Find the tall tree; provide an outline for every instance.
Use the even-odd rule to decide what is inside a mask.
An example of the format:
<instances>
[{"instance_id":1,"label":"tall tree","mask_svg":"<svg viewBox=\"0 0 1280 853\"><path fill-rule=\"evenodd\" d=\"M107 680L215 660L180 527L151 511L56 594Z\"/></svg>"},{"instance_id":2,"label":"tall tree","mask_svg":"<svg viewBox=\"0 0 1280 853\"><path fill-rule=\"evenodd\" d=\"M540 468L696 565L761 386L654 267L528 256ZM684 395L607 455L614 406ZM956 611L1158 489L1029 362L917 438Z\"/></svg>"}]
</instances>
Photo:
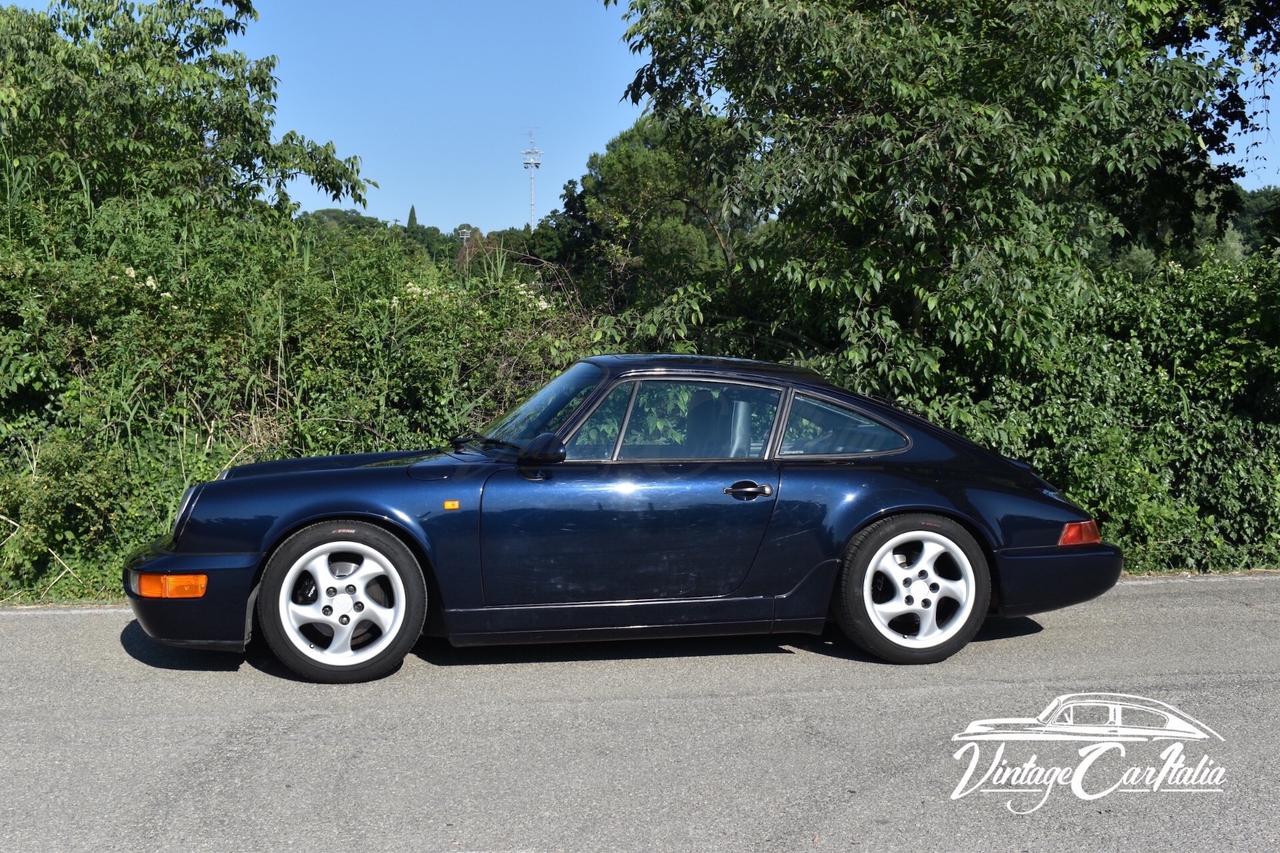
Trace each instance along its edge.
<instances>
[{"instance_id":1,"label":"tall tree","mask_svg":"<svg viewBox=\"0 0 1280 853\"><path fill-rule=\"evenodd\" d=\"M802 302L816 294L820 308L791 321L833 370L859 385L906 396L926 396L938 390L944 358L965 369L952 372L963 385L1028 362L1062 325L1052 318L1087 281L1085 262L1103 235L1123 233L1123 223L1105 196L1118 185L1144 191L1162 164L1177 161L1184 175L1210 175L1226 129L1241 125L1242 78L1231 56L1254 56L1260 29L1274 14L1241 25L1230 10L1250 4L1123 3L1118 0L803 0L762 3L707 3L700 0L632 0L629 10L631 46L647 58L627 91L636 102L647 100L687 150L704 159L726 208L770 220L748 264L760 270L763 289ZM1208 55L1215 22L1236 25L1225 56Z\"/></svg>"},{"instance_id":2,"label":"tall tree","mask_svg":"<svg viewBox=\"0 0 1280 853\"><path fill-rule=\"evenodd\" d=\"M90 208L109 198L160 197L178 205L244 210L264 203L291 210L287 184L303 176L335 200L347 198L363 204L366 182L360 178L357 158L339 158L332 143L317 143L291 131L274 138L276 87L274 56L253 61L228 45L257 16L249 0L164 0L143 4L113 0L61 0L45 15L3 7L0 18L0 154L28 173L33 188L63 187L69 202Z\"/></svg>"},{"instance_id":3,"label":"tall tree","mask_svg":"<svg viewBox=\"0 0 1280 853\"><path fill-rule=\"evenodd\" d=\"M418 228L418 223L415 206L411 205L406 224L406 230L412 233Z\"/></svg>"},{"instance_id":4,"label":"tall tree","mask_svg":"<svg viewBox=\"0 0 1280 853\"><path fill-rule=\"evenodd\" d=\"M581 285L614 311L659 300L673 288L733 271L735 230L745 224L724 212L709 187L709 175L669 137L663 124L646 115L609 142L602 153L592 154L581 180L567 182L563 195L564 209L548 219L561 237L560 260L568 266Z\"/></svg>"}]
</instances>

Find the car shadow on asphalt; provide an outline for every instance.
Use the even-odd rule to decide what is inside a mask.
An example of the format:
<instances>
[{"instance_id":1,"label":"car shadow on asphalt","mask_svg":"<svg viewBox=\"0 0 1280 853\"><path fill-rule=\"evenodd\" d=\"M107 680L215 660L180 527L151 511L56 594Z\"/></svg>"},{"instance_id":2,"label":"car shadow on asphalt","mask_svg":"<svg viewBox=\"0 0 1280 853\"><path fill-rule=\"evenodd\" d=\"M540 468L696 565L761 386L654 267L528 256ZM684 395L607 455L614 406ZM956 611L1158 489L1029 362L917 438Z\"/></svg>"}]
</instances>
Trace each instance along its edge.
<instances>
[{"instance_id":1,"label":"car shadow on asphalt","mask_svg":"<svg viewBox=\"0 0 1280 853\"><path fill-rule=\"evenodd\" d=\"M853 645L832 627L821 635L784 634L701 638L674 638L519 645L456 647L443 638L423 637L412 652L426 663L439 666L476 666L504 664L653 659L691 657L791 654L801 651L872 664L884 663ZM120 636L121 646L130 657L153 668L185 671L234 672L246 664L263 673L293 680L297 678L278 662L257 636L244 653L219 652L170 647L150 639L135 620L126 625ZM1038 622L1027 617L993 618L986 620L973 641L980 643L1027 636L1044 630Z\"/></svg>"},{"instance_id":2,"label":"car shadow on asphalt","mask_svg":"<svg viewBox=\"0 0 1280 853\"><path fill-rule=\"evenodd\" d=\"M792 645L810 652L860 662L891 665L864 652L847 639L833 626L829 626L822 636L807 636L795 638ZM980 643L1027 636L1044 630L1038 622L1027 617L988 617L971 642Z\"/></svg>"},{"instance_id":3,"label":"car shadow on asphalt","mask_svg":"<svg viewBox=\"0 0 1280 853\"><path fill-rule=\"evenodd\" d=\"M430 664L444 666L652 659L688 657L788 654L804 651L865 663L880 664L884 662L864 652L831 627L821 635L781 634L750 636L699 638L668 638L648 640L628 640L543 644L454 647L442 638L423 638L413 650L416 655ZM1040 632L1043 626L1028 617L994 618L986 620L973 641L982 642L1020 637Z\"/></svg>"},{"instance_id":4,"label":"car shadow on asphalt","mask_svg":"<svg viewBox=\"0 0 1280 853\"><path fill-rule=\"evenodd\" d=\"M1034 619L1024 616L1017 617L989 617L983 624L974 638L973 642L982 642L1009 639L1027 636L1043 632L1043 626Z\"/></svg>"},{"instance_id":5,"label":"car shadow on asphalt","mask_svg":"<svg viewBox=\"0 0 1280 853\"><path fill-rule=\"evenodd\" d=\"M152 667L162 669L206 671L236 671L244 661L244 655L240 653L196 650L167 646L148 637L136 620L132 620L121 630L120 643L125 652L133 659Z\"/></svg>"},{"instance_id":6,"label":"car shadow on asphalt","mask_svg":"<svg viewBox=\"0 0 1280 853\"><path fill-rule=\"evenodd\" d=\"M245 652L230 652L190 649L168 646L148 637L136 620L131 620L120 633L121 648L133 659L152 668L185 671L222 672L234 672L240 670L245 664L267 674L293 680L298 679L276 660L264 643L255 637Z\"/></svg>"},{"instance_id":7,"label":"car shadow on asphalt","mask_svg":"<svg viewBox=\"0 0 1280 853\"><path fill-rule=\"evenodd\" d=\"M603 640L583 642L454 647L444 638L424 637L415 648L413 653L430 664L442 666L462 666L504 664L653 659L682 657L727 656L770 654L794 654L792 637L780 635L697 638L666 638L646 640Z\"/></svg>"}]
</instances>

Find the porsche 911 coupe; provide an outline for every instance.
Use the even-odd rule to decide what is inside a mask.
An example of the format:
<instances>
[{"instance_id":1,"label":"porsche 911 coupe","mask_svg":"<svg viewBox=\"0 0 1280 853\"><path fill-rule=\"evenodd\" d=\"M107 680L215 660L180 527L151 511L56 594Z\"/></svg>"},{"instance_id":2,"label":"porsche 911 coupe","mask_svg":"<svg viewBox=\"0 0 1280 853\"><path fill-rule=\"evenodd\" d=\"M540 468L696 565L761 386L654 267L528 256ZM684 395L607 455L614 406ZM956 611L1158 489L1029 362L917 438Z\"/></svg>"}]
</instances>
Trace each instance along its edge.
<instances>
[{"instance_id":1,"label":"porsche 911 coupe","mask_svg":"<svg viewBox=\"0 0 1280 853\"><path fill-rule=\"evenodd\" d=\"M953 741L1101 741L1134 742L1166 740L1222 740L1221 735L1200 721L1163 702L1130 694L1083 693L1058 696L1037 716L1032 718L1000 718L974 721L963 731L953 736Z\"/></svg>"},{"instance_id":2,"label":"porsche 911 coupe","mask_svg":"<svg viewBox=\"0 0 1280 853\"><path fill-rule=\"evenodd\" d=\"M392 672L425 632L464 645L772 633L822 633L831 621L857 646L890 663L934 663L968 644L988 614L1026 615L1091 599L1112 587L1121 570L1121 552L1100 540L1097 522L1029 468L882 401L846 392L806 369L746 360L676 355L613 355L582 359L482 432L456 437L448 448L280 460L232 467L185 493L169 536L128 561L122 582L138 622L156 640L187 647L242 650L256 629L282 663L305 679L355 683Z\"/></svg>"}]
</instances>

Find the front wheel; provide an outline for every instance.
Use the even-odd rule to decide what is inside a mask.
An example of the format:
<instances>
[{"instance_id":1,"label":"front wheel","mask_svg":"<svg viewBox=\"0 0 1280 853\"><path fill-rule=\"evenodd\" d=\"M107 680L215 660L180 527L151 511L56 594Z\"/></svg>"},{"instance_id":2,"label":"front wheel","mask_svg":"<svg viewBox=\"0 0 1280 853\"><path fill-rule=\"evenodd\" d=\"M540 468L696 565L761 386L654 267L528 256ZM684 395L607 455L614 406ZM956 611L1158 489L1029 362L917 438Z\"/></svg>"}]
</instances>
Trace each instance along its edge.
<instances>
[{"instance_id":1,"label":"front wheel","mask_svg":"<svg viewBox=\"0 0 1280 853\"><path fill-rule=\"evenodd\" d=\"M845 557L838 593L837 612L840 626L848 638L868 652L891 663L934 663L951 656L970 641L986 617L991 597L991 581L986 559L976 540L961 525L945 517L922 514L889 517L862 530L851 543Z\"/></svg>"},{"instance_id":2,"label":"front wheel","mask_svg":"<svg viewBox=\"0 0 1280 853\"><path fill-rule=\"evenodd\" d=\"M363 522L343 520L315 524L289 537L271 557L265 569L257 601L258 618L268 645L279 660L293 672L311 681L342 683L365 681L385 676L395 669L420 637L425 619L427 592L422 572L412 552L396 537L380 527Z\"/></svg>"}]
</instances>

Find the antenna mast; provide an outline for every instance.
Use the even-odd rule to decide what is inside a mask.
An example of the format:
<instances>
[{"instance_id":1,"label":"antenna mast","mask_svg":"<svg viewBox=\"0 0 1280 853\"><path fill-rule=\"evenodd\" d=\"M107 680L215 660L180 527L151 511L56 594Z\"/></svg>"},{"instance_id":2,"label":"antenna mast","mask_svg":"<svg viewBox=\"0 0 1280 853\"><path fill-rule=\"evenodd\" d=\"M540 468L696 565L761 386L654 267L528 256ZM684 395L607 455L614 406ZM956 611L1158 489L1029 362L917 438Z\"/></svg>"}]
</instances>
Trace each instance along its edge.
<instances>
[{"instance_id":1,"label":"antenna mast","mask_svg":"<svg viewBox=\"0 0 1280 853\"><path fill-rule=\"evenodd\" d=\"M531 129L529 135L529 147L521 152L523 156L523 168L529 172L530 186L530 207L529 224L531 231L536 225L536 174L541 164L541 156L543 152L537 148L534 142L534 135Z\"/></svg>"}]
</instances>

